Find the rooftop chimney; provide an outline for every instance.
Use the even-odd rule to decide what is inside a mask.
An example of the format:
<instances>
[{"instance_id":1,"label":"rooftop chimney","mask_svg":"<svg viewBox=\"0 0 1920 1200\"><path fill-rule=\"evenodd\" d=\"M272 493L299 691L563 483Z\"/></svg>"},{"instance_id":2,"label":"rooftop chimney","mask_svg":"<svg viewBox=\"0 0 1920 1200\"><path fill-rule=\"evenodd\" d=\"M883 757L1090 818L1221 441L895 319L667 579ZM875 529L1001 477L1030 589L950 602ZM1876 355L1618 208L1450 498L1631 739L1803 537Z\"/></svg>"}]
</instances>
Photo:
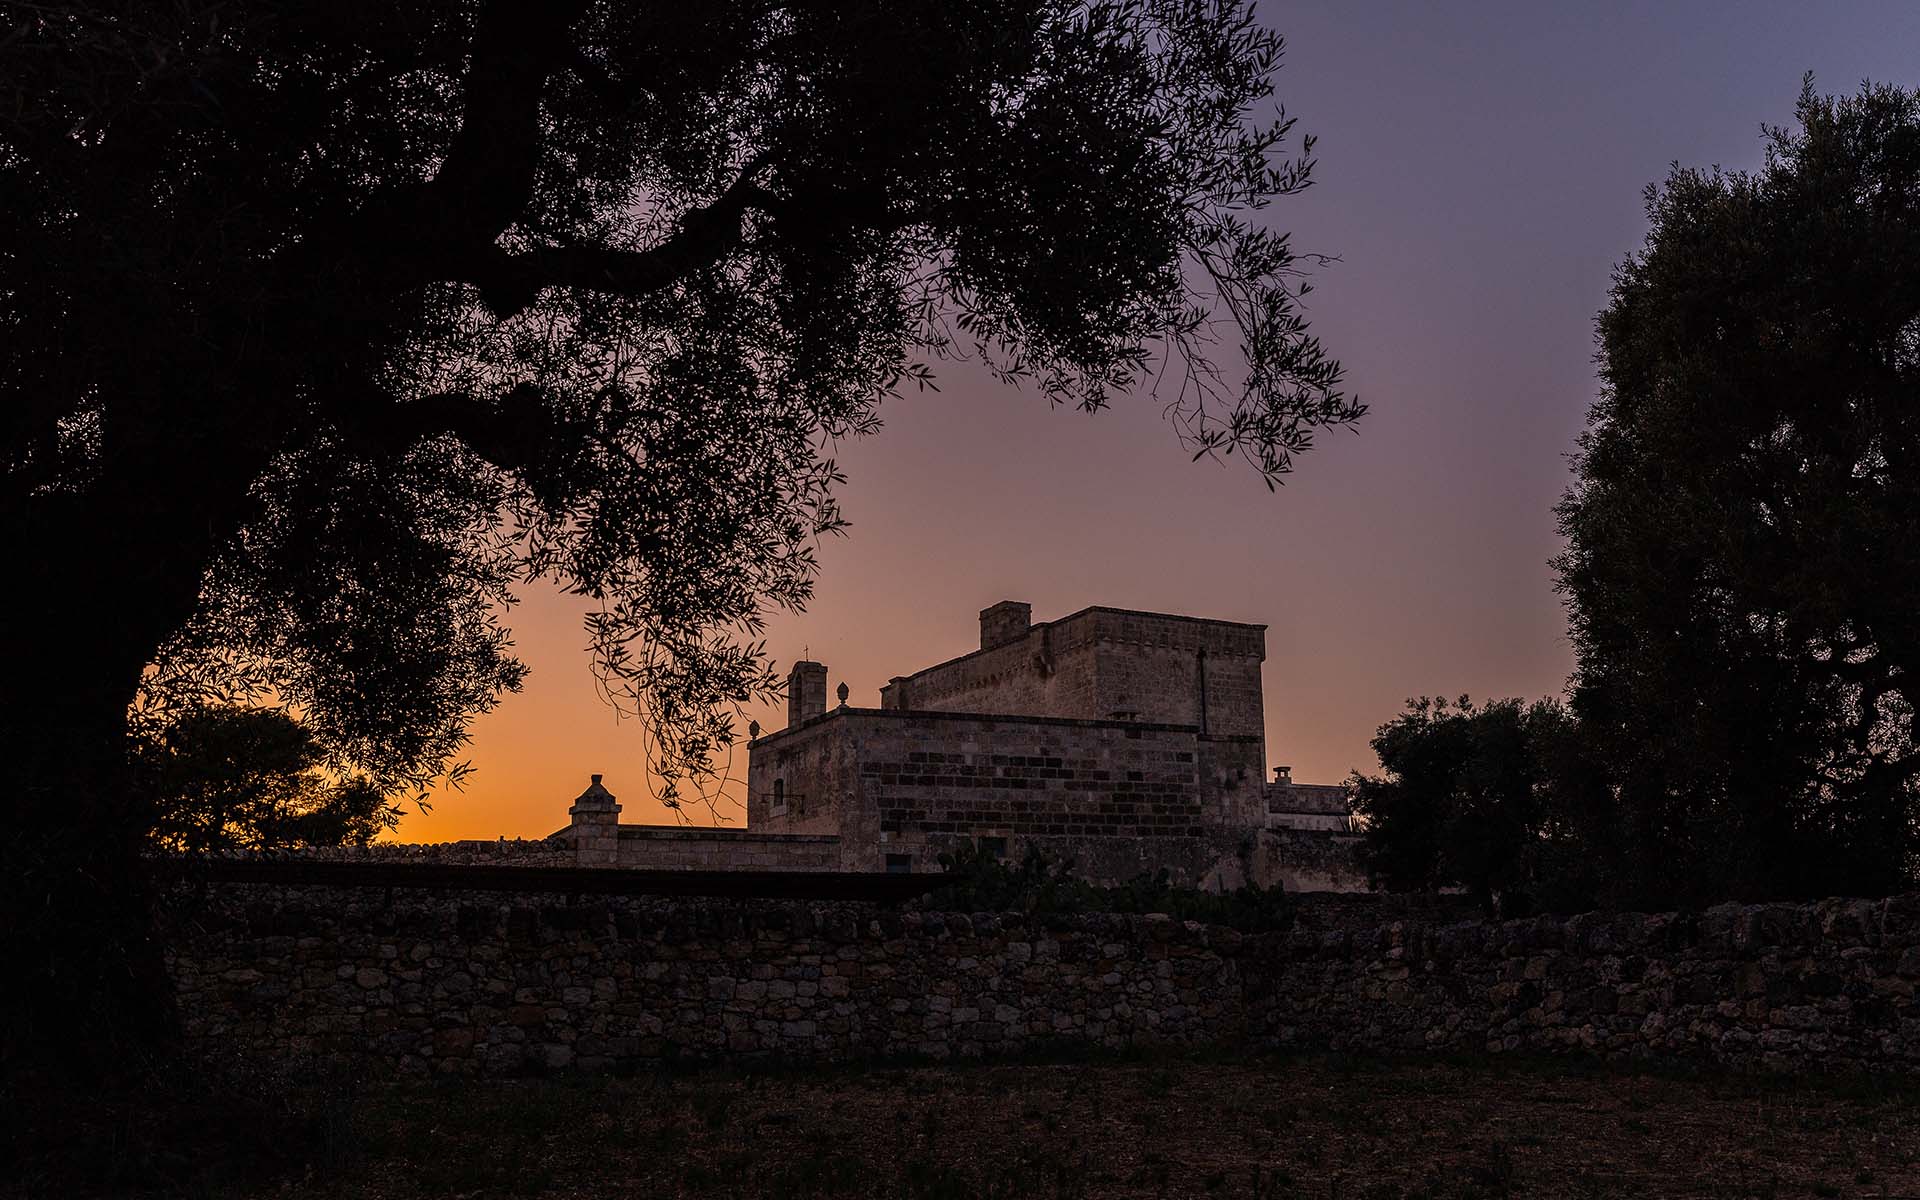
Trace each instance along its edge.
<instances>
[{"instance_id":1,"label":"rooftop chimney","mask_svg":"<svg viewBox=\"0 0 1920 1200\"><path fill-rule=\"evenodd\" d=\"M826 714L827 668L821 663L803 660L795 663L788 679L788 728L794 728L807 721Z\"/></svg>"},{"instance_id":2,"label":"rooftop chimney","mask_svg":"<svg viewBox=\"0 0 1920 1200\"><path fill-rule=\"evenodd\" d=\"M980 612L981 636L981 649L988 649L1024 638L1029 630L1031 622L1031 606L1027 603L1008 600L1000 602Z\"/></svg>"}]
</instances>

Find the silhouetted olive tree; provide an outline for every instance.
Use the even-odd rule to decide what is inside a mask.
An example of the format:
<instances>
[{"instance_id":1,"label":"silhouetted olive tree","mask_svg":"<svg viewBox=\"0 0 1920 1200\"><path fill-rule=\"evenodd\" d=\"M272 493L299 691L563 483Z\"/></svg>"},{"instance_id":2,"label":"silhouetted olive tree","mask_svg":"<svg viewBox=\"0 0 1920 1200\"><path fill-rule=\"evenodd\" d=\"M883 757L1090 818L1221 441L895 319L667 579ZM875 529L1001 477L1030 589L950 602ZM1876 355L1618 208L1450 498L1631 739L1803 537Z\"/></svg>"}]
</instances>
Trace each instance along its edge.
<instances>
[{"instance_id":1,"label":"silhouetted olive tree","mask_svg":"<svg viewBox=\"0 0 1920 1200\"><path fill-rule=\"evenodd\" d=\"M271 850L296 847L365 845L396 826L401 811L364 777L337 778L325 770L326 754L308 728L279 709L207 705L136 726L133 738L133 781L154 804L152 837L164 850L191 853L234 849Z\"/></svg>"},{"instance_id":2,"label":"silhouetted olive tree","mask_svg":"<svg viewBox=\"0 0 1920 1200\"><path fill-rule=\"evenodd\" d=\"M1707 901L1737 896L1885 893L1914 881L1920 764L1913 717L1920 656L1920 270L1920 93L1873 85L1846 99L1817 97L1808 81L1797 106L1798 128L1770 130L1764 167L1749 174L1679 168L1649 193L1647 247L1621 264L1598 327L1603 388L1580 448L1575 483L1557 511L1569 546L1557 563L1579 657L1572 703L1615 785L1621 858L1612 871L1618 891L1640 903Z\"/></svg>"},{"instance_id":3,"label":"silhouetted olive tree","mask_svg":"<svg viewBox=\"0 0 1920 1200\"><path fill-rule=\"evenodd\" d=\"M810 594L816 537L838 529L832 442L876 427L876 406L948 356L970 354L1054 402L1092 408L1151 384L1194 453L1242 453L1272 483L1321 429L1361 415L1301 313L1302 261L1256 210L1308 185L1311 150L1268 105L1282 44L1239 0L918 0L818 5L577 0L123 0L9 8L0 26L0 527L14 565L0 610L0 732L10 773L2 917L27 983L7 994L47 1001L8 1029L28 1035L50 1014L156 1011L135 854L150 818L125 782L126 715L144 687L171 703L273 696L299 711L331 758L388 790L432 780L462 743L467 721L521 681L499 615L519 584L545 578L593 600L592 658L615 698L646 713L657 772L681 779L734 736L726 708L775 687L755 638L766 606L799 607ZM1244 364L1208 358L1219 338L1244 349Z\"/></svg>"}]
</instances>

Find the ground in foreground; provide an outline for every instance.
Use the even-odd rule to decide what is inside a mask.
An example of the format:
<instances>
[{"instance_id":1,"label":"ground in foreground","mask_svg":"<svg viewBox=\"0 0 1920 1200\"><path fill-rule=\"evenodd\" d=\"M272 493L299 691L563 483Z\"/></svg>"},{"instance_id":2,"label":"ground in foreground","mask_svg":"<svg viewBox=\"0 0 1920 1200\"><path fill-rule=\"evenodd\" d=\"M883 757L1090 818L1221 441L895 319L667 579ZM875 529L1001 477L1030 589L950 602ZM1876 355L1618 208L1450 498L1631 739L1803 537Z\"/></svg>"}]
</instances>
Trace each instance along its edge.
<instances>
[{"instance_id":1,"label":"ground in foreground","mask_svg":"<svg viewBox=\"0 0 1920 1200\"><path fill-rule=\"evenodd\" d=\"M936 1197L1303 1197L1354 1200L1412 1197L1743 1197L1920 1196L1920 1093L1911 1082L1642 1073L1555 1061L1347 1060L1321 1056L1226 1060L1212 1056L1084 1063L700 1073L629 1079L572 1078L420 1084L360 1092L342 1136L300 1182L264 1185L275 1194L315 1200L469 1196Z\"/></svg>"}]
</instances>

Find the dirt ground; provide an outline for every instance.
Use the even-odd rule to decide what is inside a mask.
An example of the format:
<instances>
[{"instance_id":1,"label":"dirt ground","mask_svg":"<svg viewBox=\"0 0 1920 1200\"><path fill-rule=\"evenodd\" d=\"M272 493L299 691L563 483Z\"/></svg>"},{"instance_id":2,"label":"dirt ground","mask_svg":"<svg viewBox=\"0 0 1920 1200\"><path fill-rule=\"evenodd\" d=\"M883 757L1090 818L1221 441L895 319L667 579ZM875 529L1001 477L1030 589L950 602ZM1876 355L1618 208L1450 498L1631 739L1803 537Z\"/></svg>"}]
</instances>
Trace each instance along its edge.
<instances>
[{"instance_id":1,"label":"dirt ground","mask_svg":"<svg viewBox=\"0 0 1920 1200\"><path fill-rule=\"evenodd\" d=\"M298 1184L280 1184L270 1194L304 1198L689 1196L696 1197L1237 1197L1360 1200L1411 1197L1920 1197L1920 1088L1908 1083L1638 1073L1555 1062L1474 1063L1286 1058L1229 1061L1211 1057L1083 1064L921 1067L695 1074L619 1080L568 1079L401 1086L361 1097L342 1153Z\"/></svg>"}]
</instances>

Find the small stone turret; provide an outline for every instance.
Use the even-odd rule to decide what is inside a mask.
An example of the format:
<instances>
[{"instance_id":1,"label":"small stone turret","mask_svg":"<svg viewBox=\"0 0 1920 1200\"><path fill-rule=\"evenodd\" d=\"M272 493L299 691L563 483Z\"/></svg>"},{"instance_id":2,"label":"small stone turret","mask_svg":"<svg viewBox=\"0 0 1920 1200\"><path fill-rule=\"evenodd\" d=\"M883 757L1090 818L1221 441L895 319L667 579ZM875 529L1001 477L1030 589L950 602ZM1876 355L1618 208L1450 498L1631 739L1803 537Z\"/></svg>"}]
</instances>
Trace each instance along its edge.
<instances>
[{"instance_id":1,"label":"small stone turret","mask_svg":"<svg viewBox=\"0 0 1920 1200\"><path fill-rule=\"evenodd\" d=\"M827 709L827 667L819 662L802 660L795 663L788 679L788 728L795 728L809 720L824 715Z\"/></svg>"},{"instance_id":2,"label":"small stone turret","mask_svg":"<svg viewBox=\"0 0 1920 1200\"><path fill-rule=\"evenodd\" d=\"M613 867L618 865L618 820L621 807L614 796L602 786L602 776L594 773L589 787L578 797L570 808L572 838L577 865L584 867Z\"/></svg>"}]
</instances>

